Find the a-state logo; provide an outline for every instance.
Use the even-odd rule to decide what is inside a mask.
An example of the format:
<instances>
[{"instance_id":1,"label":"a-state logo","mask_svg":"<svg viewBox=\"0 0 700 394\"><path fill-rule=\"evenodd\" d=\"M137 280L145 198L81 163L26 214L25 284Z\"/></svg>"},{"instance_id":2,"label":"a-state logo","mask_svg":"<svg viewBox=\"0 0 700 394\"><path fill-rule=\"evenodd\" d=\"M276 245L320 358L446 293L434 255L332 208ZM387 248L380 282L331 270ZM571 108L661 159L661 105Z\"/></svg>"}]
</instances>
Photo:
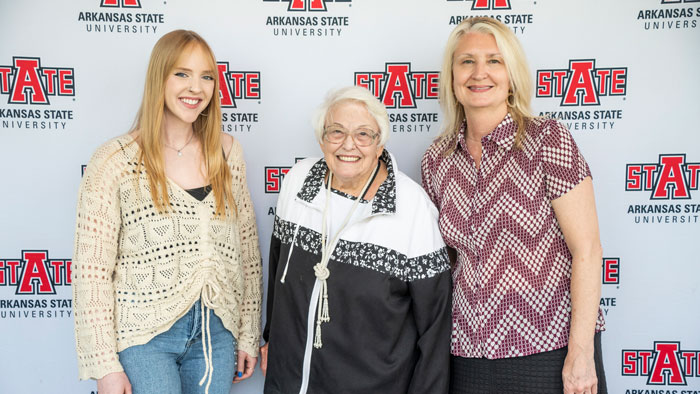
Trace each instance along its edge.
<instances>
[{"instance_id":1,"label":"a-state logo","mask_svg":"<svg viewBox=\"0 0 700 394\"><path fill-rule=\"evenodd\" d=\"M603 258L602 279L602 284L620 284L620 258Z\"/></svg>"},{"instance_id":2,"label":"a-state logo","mask_svg":"<svg viewBox=\"0 0 700 394\"><path fill-rule=\"evenodd\" d=\"M71 269L72 261L69 259L49 259L48 251L44 250L22 250L22 258L14 259L0 259L0 286L16 286L15 294L22 295L45 294L56 294L56 286L67 286L71 285Z\"/></svg>"},{"instance_id":3,"label":"a-state logo","mask_svg":"<svg viewBox=\"0 0 700 394\"><path fill-rule=\"evenodd\" d=\"M448 24L453 26L458 24L467 19L479 16L487 16L496 19L504 24L513 31L514 34L524 34L526 28L534 23L535 16L534 11L537 5L537 1L531 2L522 1L514 7L518 10L514 10L511 4L511 0L447 0L448 3L459 4L458 2L465 3L463 2L472 3L470 8L467 12L467 7L460 5L453 7L448 7L461 14L457 15L451 15Z\"/></svg>"},{"instance_id":4,"label":"a-state logo","mask_svg":"<svg viewBox=\"0 0 700 394\"><path fill-rule=\"evenodd\" d=\"M0 94L9 94L8 104L50 104L49 96L75 96L74 68L64 67L42 67L40 57L13 57L12 65L0 65Z\"/></svg>"},{"instance_id":5,"label":"a-state logo","mask_svg":"<svg viewBox=\"0 0 700 394\"><path fill-rule=\"evenodd\" d=\"M385 72L355 72L354 79L354 84L368 89L388 108L417 108L416 99L438 99L438 89L439 71L411 71L411 62L405 63L385 63Z\"/></svg>"},{"instance_id":6,"label":"a-state logo","mask_svg":"<svg viewBox=\"0 0 700 394\"><path fill-rule=\"evenodd\" d=\"M159 27L165 23L165 13L153 12L153 10L164 9L167 1L162 2L163 6L159 6L152 1L145 11L142 7L141 0L92 0L99 5L99 10L87 10L79 11L77 21L80 23L85 23L85 31L89 33L105 33L110 34L115 33L138 34L151 33L156 34Z\"/></svg>"},{"instance_id":7,"label":"a-state logo","mask_svg":"<svg viewBox=\"0 0 700 394\"><path fill-rule=\"evenodd\" d=\"M473 1L471 9L474 10L507 10L511 9L511 0L465 0L468 1ZM464 0L447 0L450 1L466 1Z\"/></svg>"},{"instance_id":8,"label":"a-state logo","mask_svg":"<svg viewBox=\"0 0 700 394\"><path fill-rule=\"evenodd\" d=\"M626 169L626 182L625 191L651 191L650 200L687 199L691 198L691 190L698 190L698 179L700 175L700 163L687 163L685 154L660 154L658 163L649 163L627 164Z\"/></svg>"},{"instance_id":9,"label":"a-state logo","mask_svg":"<svg viewBox=\"0 0 700 394\"><path fill-rule=\"evenodd\" d=\"M687 385L687 377L700 377L700 350L683 350L679 341L655 341L652 349L638 350L622 349L622 376L647 376L647 385Z\"/></svg>"},{"instance_id":10,"label":"a-state logo","mask_svg":"<svg viewBox=\"0 0 700 394\"><path fill-rule=\"evenodd\" d=\"M353 0L262 0L268 2L288 2L288 11L327 11L326 4L331 2L340 3L349 3Z\"/></svg>"},{"instance_id":11,"label":"a-state logo","mask_svg":"<svg viewBox=\"0 0 700 394\"><path fill-rule=\"evenodd\" d=\"M350 17L346 15L328 15L327 3L345 3L348 7L352 7L351 0L262 0L265 2L274 2L276 3L287 2L287 12L285 16L273 15L269 15L265 20L265 25L269 27L271 33L275 36L306 37L315 37L338 36L344 33L344 29L350 26Z\"/></svg>"},{"instance_id":12,"label":"a-state logo","mask_svg":"<svg viewBox=\"0 0 700 394\"><path fill-rule=\"evenodd\" d=\"M602 257L602 285L620 285L620 258L614 257ZM602 288L599 306L604 316L606 316L617 307L617 298L611 292L611 287L606 286ZM620 286L616 286L618 290Z\"/></svg>"},{"instance_id":13,"label":"a-state logo","mask_svg":"<svg viewBox=\"0 0 700 394\"><path fill-rule=\"evenodd\" d=\"M600 105L599 96L626 96L628 71L626 67L596 68L594 59L585 59L581 60L570 60L568 69L545 69L537 71L537 84L536 97L562 97L560 106Z\"/></svg>"},{"instance_id":14,"label":"a-state logo","mask_svg":"<svg viewBox=\"0 0 700 394\"><path fill-rule=\"evenodd\" d=\"M284 176L287 174L291 167L285 166L264 166L265 172L265 193L279 193Z\"/></svg>"},{"instance_id":15,"label":"a-state logo","mask_svg":"<svg viewBox=\"0 0 700 394\"><path fill-rule=\"evenodd\" d=\"M119 7L128 8L141 8L140 0L101 0L100 7L108 7L115 8Z\"/></svg>"},{"instance_id":16,"label":"a-state logo","mask_svg":"<svg viewBox=\"0 0 700 394\"><path fill-rule=\"evenodd\" d=\"M229 71L229 62L217 62L218 67L220 90L221 108L237 108L235 99L261 99L260 88L260 71Z\"/></svg>"},{"instance_id":17,"label":"a-state logo","mask_svg":"<svg viewBox=\"0 0 700 394\"><path fill-rule=\"evenodd\" d=\"M285 176L291 168L291 166L264 166L265 174L265 193L279 193L280 191L282 182ZM294 162L296 163L305 158L303 157L296 157Z\"/></svg>"}]
</instances>

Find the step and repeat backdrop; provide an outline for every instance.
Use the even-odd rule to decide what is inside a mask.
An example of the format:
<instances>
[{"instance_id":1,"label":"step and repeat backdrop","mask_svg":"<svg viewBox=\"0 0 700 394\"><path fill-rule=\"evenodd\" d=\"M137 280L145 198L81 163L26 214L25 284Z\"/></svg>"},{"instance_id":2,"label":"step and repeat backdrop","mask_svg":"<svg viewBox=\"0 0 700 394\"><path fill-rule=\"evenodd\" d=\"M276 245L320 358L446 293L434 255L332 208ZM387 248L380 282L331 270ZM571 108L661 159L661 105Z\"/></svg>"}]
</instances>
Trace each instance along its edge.
<instances>
[{"instance_id":1,"label":"step and repeat backdrop","mask_svg":"<svg viewBox=\"0 0 700 394\"><path fill-rule=\"evenodd\" d=\"M567 125L592 168L604 251L601 306L608 324L602 343L610 393L639 394L700 393L700 189L700 129L697 119L700 102L700 0L281 0L138 0L0 1L0 165L3 171L0 204L0 393L97 393L94 381L78 382L71 303L71 264L76 195L84 166L100 143L130 130L141 98L147 62L153 43L166 32L180 28L195 30L208 40L217 57L221 82L222 130L241 140L248 165L248 181L255 205L265 266L277 195L284 175L298 158L321 156L310 125L310 115L329 89L354 84L369 87L389 108L392 132L387 147L396 156L399 168L419 182L419 161L428 144L439 134L442 118L436 93L441 59L447 35L464 17L491 15L511 27L524 45L536 87L535 114L555 117ZM263 378L258 370L253 378L234 387L233 393L262 393Z\"/></svg>"}]
</instances>

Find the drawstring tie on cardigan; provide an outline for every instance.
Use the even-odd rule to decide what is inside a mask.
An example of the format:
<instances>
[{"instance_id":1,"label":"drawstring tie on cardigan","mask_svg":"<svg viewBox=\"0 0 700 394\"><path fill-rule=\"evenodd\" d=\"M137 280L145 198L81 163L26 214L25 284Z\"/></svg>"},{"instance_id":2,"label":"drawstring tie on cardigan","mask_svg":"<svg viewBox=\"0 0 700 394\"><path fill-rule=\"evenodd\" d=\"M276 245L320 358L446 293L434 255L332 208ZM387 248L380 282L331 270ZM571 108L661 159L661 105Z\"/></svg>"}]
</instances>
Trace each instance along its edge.
<instances>
[{"instance_id":1,"label":"drawstring tie on cardigan","mask_svg":"<svg viewBox=\"0 0 700 394\"><path fill-rule=\"evenodd\" d=\"M206 380L205 394L207 394L210 386L214 370L213 366L209 311L218 307L219 307L216 303L217 300L221 291L220 287L213 281L207 281L202 289L201 296L201 313L202 317L201 321L202 343L204 356L205 368L204 376L202 378L199 383L201 387Z\"/></svg>"}]
</instances>

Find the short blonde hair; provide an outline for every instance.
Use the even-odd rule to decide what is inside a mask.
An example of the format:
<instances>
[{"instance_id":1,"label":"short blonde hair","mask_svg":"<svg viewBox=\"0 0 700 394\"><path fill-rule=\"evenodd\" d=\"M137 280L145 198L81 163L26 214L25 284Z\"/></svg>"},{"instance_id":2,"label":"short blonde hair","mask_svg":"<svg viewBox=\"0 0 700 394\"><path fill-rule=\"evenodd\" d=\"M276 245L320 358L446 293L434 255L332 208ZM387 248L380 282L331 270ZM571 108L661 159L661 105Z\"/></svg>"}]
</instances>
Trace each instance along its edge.
<instances>
[{"instance_id":1,"label":"short blonde hair","mask_svg":"<svg viewBox=\"0 0 700 394\"><path fill-rule=\"evenodd\" d=\"M531 100L533 92L533 85L524 52L519 41L511 29L501 22L495 19L487 17L472 17L464 20L453 30L448 38L444 54L439 85L439 96L445 119L443 130L438 139L448 139L456 136L462 123L466 118L463 107L456 98L453 86L453 56L461 38L466 34L474 32L492 35L503 57L510 84L510 93L507 100L508 111L518 126L514 145L520 149L527 124L532 117L531 108Z\"/></svg>"},{"instance_id":2,"label":"short blonde hair","mask_svg":"<svg viewBox=\"0 0 700 394\"><path fill-rule=\"evenodd\" d=\"M349 101L356 102L363 104L369 113L375 120L379 127L379 146L384 146L389 137L389 119L387 111L384 105L368 90L362 87L356 86L351 86L333 90L329 92L324 101L319 107L312 118L312 123L316 137L319 143L322 143L325 126L329 114L333 107L343 102Z\"/></svg>"}]
</instances>

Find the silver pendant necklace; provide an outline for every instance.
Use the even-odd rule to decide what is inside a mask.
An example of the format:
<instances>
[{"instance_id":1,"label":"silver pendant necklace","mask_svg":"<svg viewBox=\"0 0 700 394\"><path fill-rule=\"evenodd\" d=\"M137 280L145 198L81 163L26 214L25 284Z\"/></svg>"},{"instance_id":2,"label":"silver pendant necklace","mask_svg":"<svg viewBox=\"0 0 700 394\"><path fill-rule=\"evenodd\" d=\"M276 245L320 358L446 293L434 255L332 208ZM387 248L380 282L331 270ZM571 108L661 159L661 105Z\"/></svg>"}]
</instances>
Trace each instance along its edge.
<instances>
[{"instance_id":1,"label":"silver pendant necklace","mask_svg":"<svg viewBox=\"0 0 700 394\"><path fill-rule=\"evenodd\" d=\"M182 151L191 141L194 135L194 133L193 131L186 143L179 149L169 146L167 143L163 142L164 146L165 146L168 148L175 150L177 153L178 157L182 156Z\"/></svg>"}]
</instances>

